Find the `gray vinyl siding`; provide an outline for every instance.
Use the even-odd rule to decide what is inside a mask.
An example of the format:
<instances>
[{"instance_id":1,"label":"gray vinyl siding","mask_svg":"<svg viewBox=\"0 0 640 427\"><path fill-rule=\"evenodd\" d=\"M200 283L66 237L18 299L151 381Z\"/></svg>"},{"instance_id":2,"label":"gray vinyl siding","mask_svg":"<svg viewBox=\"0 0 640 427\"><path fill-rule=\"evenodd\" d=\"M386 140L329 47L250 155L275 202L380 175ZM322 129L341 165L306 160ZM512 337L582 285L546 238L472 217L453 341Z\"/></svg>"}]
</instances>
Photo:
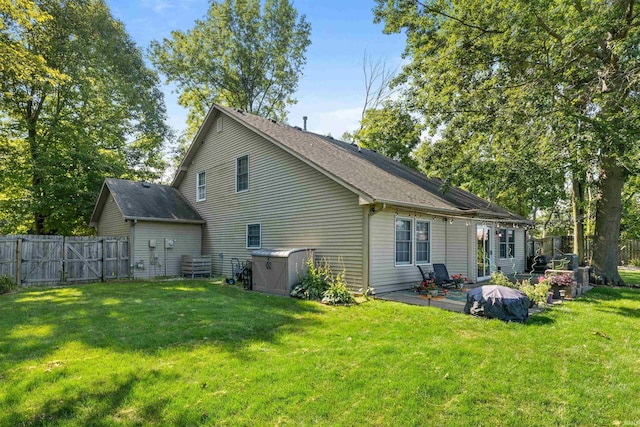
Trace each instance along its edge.
<instances>
[{"instance_id":1,"label":"gray vinyl siding","mask_svg":"<svg viewBox=\"0 0 640 427\"><path fill-rule=\"evenodd\" d=\"M363 209L358 203L358 196L290 154L224 115L223 132L217 132L215 126L210 129L180 184L179 189L207 222L203 234L203 251L212 254L214 274L231 276L231 257L242 261L251 259L251 249L246 249L246 225L261 223L261 248L315 248L316 259L327 257L336 273L342 270L341 259L346 269L346 278L351 288L357 290L363 286ZM249 156L249 190L236 194L236 159L245 155ZM196 174L200 171L206 171L206 201L196 202Z\"/></svg>"},{"instance_id":2,"label":"gray vinyl siding","mask_svg":"<svg viewBox=\"0 0 640 427\"><path fill-rule=\"evenodd\" d=\"M197 256L201 255L201 225L179 224L144 221L138 221L133 228L133 244L134 248L133 273L135 279L151 279L155 277L170 276L181 276L182 255L192 255ZM165 239L175 239L173 248L165 250ZM156 239L156 249L149 248L150 239ZM144 261L144 269L135 268L135 264L140 261ZM157 262L154 260L157 255Z\"/></svg>"},{"instance_id":3,"label":"gray vinyl siding","mask_svg":"<svg viewBox=\"0 0 640 427\"><path fill-rule=\"evenodd\" d=\"M495 236L496 245L495 246L494 254L496 254L496 264L504 274L524 273L526 259L524 238L525 232L521 229L515 229L514 238L515 236L515 251L512 258L500 259L500 249L499 238ZM499 227L502 228L510 228L508 227Z\"/></svg>"},{"instance_id":4,"label":"gray vinyl siding","mask_svg":"<svg viewBox=\"0 0 640 427\"><path fill-rule=\"evenodd\" d=\"M464 277L471 278L472 268L468 262L468 253L470 249L469 237L468 228L469 230L471 221L462 219L452 219L446 221L446 255L445 264L450 275L457 274L463 274Z\"/></svg>"},{"instance_id":5,"label":"gray vinyl siding","mask_svg":"<svg viewBox=\"0 0 640 427\"><path fill-rule=\"evenodd\" d=\"M106 201L99 220L97 230L97 235L102 236L124 236L129 237L130 229L129 223L125 220L112 195L109 194Z\"/></svg>"},{"instance_id":6,"label":"gray vinyl siding","mask_svg":"<svg viewBox=\"0 0 640 427\"><path fill-rule=\"evenodd\" d=\"M446 253L445 222L442 217L416 213L408 211L398 210L388 208L373 215L370 219L370 283L377 293L383 293L401 289L411 288L414 283L422 280L420 273L414 262L410 265L395 266L395 216L431 221L431 263L446 263ZM428 264L422 268L426 271L432 271L432 266ZM413 228L414 238L415 242L415 228Z\"/></svg>"}]
</instances>

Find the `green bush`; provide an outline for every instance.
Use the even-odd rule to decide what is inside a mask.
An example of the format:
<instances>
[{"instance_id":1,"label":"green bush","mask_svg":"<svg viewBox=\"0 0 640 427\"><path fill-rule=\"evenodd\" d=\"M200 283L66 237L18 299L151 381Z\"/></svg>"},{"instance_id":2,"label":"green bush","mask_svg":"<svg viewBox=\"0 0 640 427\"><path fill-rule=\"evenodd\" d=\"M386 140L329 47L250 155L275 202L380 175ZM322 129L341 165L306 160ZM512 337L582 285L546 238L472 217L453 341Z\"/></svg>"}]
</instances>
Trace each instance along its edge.
<instances>
[{"instance_id":1,"label":"green bush","mask_svg":"<svg viewBox=\"0 0 640 427\"><path fill-rule=\"evenodd\" d=\"M322 302L324 303L336 305L337 304L350 304L355 303L355 299L351 293L349 292L345 278L345 270L343 267L343 271L330 279L329 284L329 288L323 294Z\"/></svg>"},{"instance_id":2,"label":"green bush","mask_svg":"<svg viewBox=\"0 0 640 427\"><path fill-rule=\"evenodd\" d=\"M629 260L629 265L636 267L640 267L640 258L634 258Z\"/></svg>"},{"instance_id":3,"label":"green bush","mask_svg":"<svg viewBox=\"0 0 640 427\"><path fill-rule=\"evenodd\" d=\"M519 290L525 293L530 300L535 305L543 304L546 303L548 293L551 287L546 281L539 283L535 285L531 284L529 279L524 279L519 285Z\"/></svg>"},{"instance_id":4,"label":"green bush","mask_svg":"<svg viewBox=\"0 0 640 427\"><path fill-rule=\"evenodd\" d=\"M315 300L319 300L323 297L323 293L329 288L329 282L331 279L331 272L328 261L324 258L317 265L311 257L307 261L307 265L308 269L306 274L298 285L296 285L290 293L290 296L302 299Z\"/></svg>"},{"instance_id":5,"label":"green bush","mask_svg":"<svg viewBox=\"0 0 640 427\"><path fill-rule=\"evenodd\" d=\"M5 294L10 292L17 287L17 285L15 281L11 278L9 276L3 275L4 276L0 276L0 294Z\"/></svg>"},{"instance_id":6,"label":"green bush","mask_svg":"<svg viewBox=\"0 0 640 427\"><path fill-rule=\"evenodd\" d=\"M491 279L490 279L493 284L517 289L519 284L511 282L509 278L500 271L494 271L491 275Z\"/></svg>"}]
</instances>

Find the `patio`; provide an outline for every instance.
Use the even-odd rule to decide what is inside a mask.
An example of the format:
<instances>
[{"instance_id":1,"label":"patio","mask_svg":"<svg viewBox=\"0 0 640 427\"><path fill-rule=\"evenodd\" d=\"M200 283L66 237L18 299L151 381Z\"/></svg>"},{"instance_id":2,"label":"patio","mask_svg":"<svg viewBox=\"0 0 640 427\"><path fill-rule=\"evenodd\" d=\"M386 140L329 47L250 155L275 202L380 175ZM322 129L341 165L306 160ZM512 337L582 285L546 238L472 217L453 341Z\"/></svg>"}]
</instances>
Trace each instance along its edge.
<instances>
[{"instance_id":1,"label":"patio","mask_svg":"<svg viewBox=\"0 0 640 427\"><path fill-rule=\"evenodd\" d=\"M401 290L378 295L374 298L388 301L401 302L406 304L424 306L431 306L450 311L463 313L466 300L466 293L470 290L490 283L468 284L461 290L448 290L445 295L441 295L434 297L417 293L411 289ZM537 306L529 309L530 315L543 311L545 307L539 307ZM554 299L553 304L560 304L562 301Z\"/></svg>"}]
</instances>

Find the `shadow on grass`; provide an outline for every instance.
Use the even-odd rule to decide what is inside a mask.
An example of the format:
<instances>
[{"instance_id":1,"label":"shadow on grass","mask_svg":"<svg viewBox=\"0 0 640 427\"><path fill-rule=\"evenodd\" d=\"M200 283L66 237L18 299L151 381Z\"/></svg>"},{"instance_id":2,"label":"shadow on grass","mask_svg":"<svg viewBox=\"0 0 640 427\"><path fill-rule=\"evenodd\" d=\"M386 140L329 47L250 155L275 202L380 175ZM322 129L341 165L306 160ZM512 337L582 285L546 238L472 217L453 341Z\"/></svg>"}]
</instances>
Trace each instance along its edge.
<instances>
[{"instance_id":1,"label":"shadow on grass","mask_svg":"<svg viewBox=\"0 0 640 427\"><path fill-rule=\"evenodd\" d=\"M532 314L524 324L528 326L544 326L556 323L556 320L549 317L545 315L541 312L542 313Z\"/></svg>"},{"instance_id":2,"label":"shadow on grass","mask_svg":"<svg viewBox=\"0 0 640 427\"><path fill-rule=\"evenodd\" d=\"M34 359L53 352L67 342L80 342L89 346L124 351L138 351L153 353L168 347L214 345L238 357L243 357L242 348L254 341L277 341L280 330L294 331L302 329L316 321L309 315L318 312L319 308L314 304L292 299L264 295L206 281L176 281L172 282L144 282L109 284L95 284L64 288L24 290L6 300L0 300L0 329L7 332L0 340L0 366L8 362L15 364L27 359Z\"/></svg>"},{"instance_id":3,"label":"shadow on grass","mask_svg":"<svg viewBox=\"0 0 640 427\"><path fill-rule=\"evenodd\" d=\"M113 422L125 421L130 415L126 409L127 400L133 389L146 378L131 374L123 378L111 378L108 387L79 390L69 387L47 399L26 418L22 415L17 413L10 414L3 420L10 425L56 425L61 422L72 420L74 424L87 425L109 425ZM170 403L170 399L153 397L136 411L147 422L157 422L162 420L162 410Z\"/></svg>"}]
</instances>

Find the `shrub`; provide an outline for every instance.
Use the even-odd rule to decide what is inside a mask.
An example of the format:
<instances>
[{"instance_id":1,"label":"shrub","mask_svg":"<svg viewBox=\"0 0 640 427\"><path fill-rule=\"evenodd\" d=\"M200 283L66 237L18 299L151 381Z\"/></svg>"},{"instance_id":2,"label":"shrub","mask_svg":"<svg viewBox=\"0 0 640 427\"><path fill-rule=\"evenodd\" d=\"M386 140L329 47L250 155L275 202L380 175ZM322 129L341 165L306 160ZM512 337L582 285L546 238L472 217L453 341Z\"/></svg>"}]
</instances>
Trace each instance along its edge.
<instances>
[{"instance_id":1,"label":"shrub","mask_svg":"<svg viewBox=\"0 0 640 427\"><path fill-rule=\"evenodd\" d=\"M519 289L524 292L533 304L537 305L546 303L548 293L550 289L550 285L545 281L541 282L536 285L531 284L528 279L524 279L519 285Z\"/></svg>"},{"instance_id":2,"label":"shrub","mask_svg":"<svg viewBox=\"0 0 640 427\"><path fill-rule=\"evenodd\" d=\"M17 287L16 283L13 279L6 275L2 275L4 276L0 276L0 294L5 294L10 292Z\"/></svg>"},{"instance_id":3,"label":"shrub","mask_svg":"<svg viewBox=\"0 0 640 427\"><path fill-rule=\"evenodd\" d=\"M336 275L335 278L330 278L329 287L323 294L322 302L324 303L336 305L337 304L351 304L355 302L355 299L349 291L347 287L347 283L345 279L345 270L343 266L342 272Z\"/></svg>"},{"instance_id":4,"label":"shrub","mask_svg":"<svg viewBox=\"0 0 640 427\"><path fill-rule=\"evenodd\" d=\"M503 286L517 289L519 284L511 282L509 278L501 272L499 271L494 271L491 276L491 283L495 284L496 285Z\"/></svg>"},{"instance_id":5,"label":"shrub","mask_svg":"<svg viewBox=\"0 0 640 427\"><path fill-rule=\"evenodd\" d=\"M314 300L318 300L322 298L324 293L329 287L329 282L331 278L331 273L328 261L324 258L317 265L311 257L307 261L308 268L307 273L302 279L300 283L294 287L290 294L290 296L302 299Z\"/></svg>"},{"instance_id":6,"label":"shrub","mask_svg":"<svg viewBox=\"0 0 640 427\"><path fill-rule=\"evenodd\" d=\"M634 258L629 260L629 265L636 267L640 267L640 258Z\"/></svg>"}]
</instances>

